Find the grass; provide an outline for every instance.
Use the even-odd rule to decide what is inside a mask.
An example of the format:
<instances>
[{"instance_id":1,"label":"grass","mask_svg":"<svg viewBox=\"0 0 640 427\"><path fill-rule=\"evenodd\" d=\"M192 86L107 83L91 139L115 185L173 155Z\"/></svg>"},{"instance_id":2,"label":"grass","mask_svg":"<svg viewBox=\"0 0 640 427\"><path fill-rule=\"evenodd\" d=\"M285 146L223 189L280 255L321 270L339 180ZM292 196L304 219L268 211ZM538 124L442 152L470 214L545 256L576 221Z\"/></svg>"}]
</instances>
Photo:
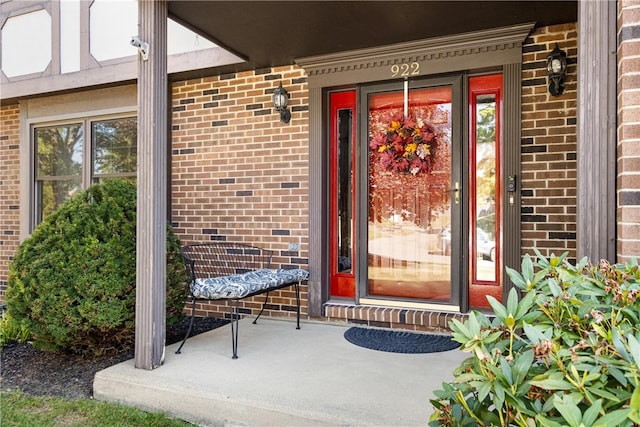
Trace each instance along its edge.
<instances>
[{"instance_id":1,"label":"grass","mask_svg":"<svg viewBox=\"0 0 640 427\"><path fill-rule=\"evenodd\" d=\"M142 410L124 405L85 399L73 400L51 396L41 397L30 396L17 391L0 393L0 410L2 426L29 427L63 426L68 427L128 427L184 427L193 425L184 421L171 418L164 414L156 413L149 413Z\"/></svg>"}]
</instances>

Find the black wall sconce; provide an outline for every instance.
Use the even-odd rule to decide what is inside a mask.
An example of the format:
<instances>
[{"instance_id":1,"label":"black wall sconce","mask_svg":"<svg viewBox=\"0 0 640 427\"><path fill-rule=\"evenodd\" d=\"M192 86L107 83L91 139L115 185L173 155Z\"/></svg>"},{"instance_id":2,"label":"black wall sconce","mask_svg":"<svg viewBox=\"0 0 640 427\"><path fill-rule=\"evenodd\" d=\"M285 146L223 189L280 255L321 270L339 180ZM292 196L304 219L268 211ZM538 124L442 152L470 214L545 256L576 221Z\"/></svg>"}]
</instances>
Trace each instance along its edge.
<instances>
[{"instance_id":1,"label":"black wall sconce","mask_svg":"<svg viewBox=\"0 0 640 427\"><path fill-rule=\"evenodd\" d=\"M558 96L562 94L564 90L564 84L567 68L566 52L560 50L557 42L556 45L552 52L547 56L547 70L549 78L549 93L554 96Z\"/></svg>"},{"instance_id":2,"label":"black wall sconce","mask_svg":"<svg viewBox=\"0 0 640 427\"><path fill-rule=\"evenodd\" d=\"M275 90L273 96L273 100L275 109L280 113L280 121L288 124L291 118L291 113L287 107L289 102L290 96L286 89L283 88L281 82Z\"/></svg>"}]
</instances>

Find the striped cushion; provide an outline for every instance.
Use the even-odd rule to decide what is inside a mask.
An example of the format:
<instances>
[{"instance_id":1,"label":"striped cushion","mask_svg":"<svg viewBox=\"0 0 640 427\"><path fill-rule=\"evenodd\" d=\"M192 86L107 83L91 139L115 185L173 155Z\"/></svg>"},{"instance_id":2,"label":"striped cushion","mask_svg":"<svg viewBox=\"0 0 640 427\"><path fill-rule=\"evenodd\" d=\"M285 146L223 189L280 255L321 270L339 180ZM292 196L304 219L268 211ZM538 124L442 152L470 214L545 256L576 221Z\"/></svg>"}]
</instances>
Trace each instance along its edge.
<instances>
[{"instance_id":1,"label":"striped cushion","mask_svg":"<svg viewBox=\"0 0 640 427\"><path fill-rule=\"evenodd\" d=\"M197 279L191 285L191 291L193 296L197 299L208 299L212 300L221 299L239 299L253 293L260 292L288 284L293 284L300 281L307 280L309 274L308 271L301 269L261 269L245 273L219 277Z\"/></svg>"}]
</instances>

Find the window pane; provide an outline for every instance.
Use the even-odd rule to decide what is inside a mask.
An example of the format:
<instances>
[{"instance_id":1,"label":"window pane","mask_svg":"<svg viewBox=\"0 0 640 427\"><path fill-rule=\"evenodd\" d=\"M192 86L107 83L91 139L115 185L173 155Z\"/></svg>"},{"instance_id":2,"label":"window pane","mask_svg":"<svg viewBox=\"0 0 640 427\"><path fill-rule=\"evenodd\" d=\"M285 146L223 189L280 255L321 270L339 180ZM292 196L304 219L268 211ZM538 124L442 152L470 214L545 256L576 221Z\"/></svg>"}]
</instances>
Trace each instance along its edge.
<instances>
[{"instance_id":1,"label":"window pane","mask_svg":"<svg viewBox=\"0 0 640 427\"><path fill-rule=\"evenodd\" d=\"M36 176L38 180L44 177L80 176L82 168L83 130L81 124L71 124L42 128L36 128L35 133L37 158L36 165Z\"/></svg>"},{"instance_id":2,"label":"window pane","mask_svg":"<svg viewBox=\"0 0 640 427\"><path fill-rule=\"evenodd\" d=\"M476 216L475 222L477 227L475 238L476 256L475 281L496 282L495 258L496 222L496 212L495 208L496 196L496 100L495 93L477 96L476 101L476 120L475 157L475 201L476 205L474 209Z\"/></svg>"},{"instance_id":3,"label":"window pane","mask_svg":"<svg viewBox=\"0 0 640 427\"><path fill-rule=\"evenodd\" d=\"M69 198L82 189L81 177L72 179L48 181L36 181L36 223L40 223L43 219L61 206Z\"/></svg>"},{"instance_id":4,"label":"window pane","mask_svg":"<svg viewBox=\"0 0 640 427\"><path fill-rule=\"evenodd\" d=\"M135 173L137 162L137 120L134 118L127 118L102 121L92 122L93 151L93 171L95 175L104 174L112 174Z\"/></svg>"},{"instance_id":5,"label":"window pane","mask_svg":"<svg viewBox=\"0 0 640 427\"><path fill-rule=\"evenodd\" d=\"M352 273L352 196L353 192L352 187L352 173L353 169L352 160L353 155L352 150L352 109L343 109L338 111L338 130L337 163L338 171L337 202L338 246L338 257L337 264L339 273Z\"/></svg>"},{"instance_id":6,"label":"window pane","mask_svg":"<svg viewBox=\"0 0 640 427\"><path fill-rule=\"evenodd\" d=\"M112 177L105 176L99 177L93 177L91 181L91 185L94 185L106 182L106 181L114 179L123 180L124 180L137 184L137 175L135 174L133 175L122 176Z\"/></svg>"},{"instance_id":7,"label":"window pane","mask_svg":"<svg viewBox=\"0 0 640 427\"><path fill-rule=\"evenodd\" d=\"M107 0L96 0L90 2L89 29L90 52L97 61L104 61L138 54L136 49L129 45L128 41L131 36L138 33L138 4L136 0L121 0L117 1Z\"/></svg>"},{"instance_id":8,"label":"window pane","mask_svg":"<svg viewBox=\"0 0 640 427\"><path fill-rule=\"evenodd\" d=\"M7 77L11 77L44 71L52 59L51 45L52 23L51 15L44 9L39 10L8 17L2 28L2 32L0 52L2 65L2 71Z\"/></svg>"}]
</instances>

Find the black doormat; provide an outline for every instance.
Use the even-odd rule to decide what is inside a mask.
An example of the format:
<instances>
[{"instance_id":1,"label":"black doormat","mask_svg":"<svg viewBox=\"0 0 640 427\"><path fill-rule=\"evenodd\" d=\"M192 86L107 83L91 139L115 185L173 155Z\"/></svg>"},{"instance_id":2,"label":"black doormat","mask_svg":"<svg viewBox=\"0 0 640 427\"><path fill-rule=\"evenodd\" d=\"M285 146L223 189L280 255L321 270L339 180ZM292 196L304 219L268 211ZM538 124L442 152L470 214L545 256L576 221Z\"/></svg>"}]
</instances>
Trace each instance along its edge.
<instances>
[{"instance_id":1,"label":"black doormat","mask_svg":"<svg viewBox=\"0 0 640 427\"><path fill-rule=\"evenodd\" d=\"M354 344L363 347L374 350L399 353L429 353L447 351L452 350L460 346L460 343L452 340L450 336L408 332L404 331L351 327L344 334L345 339Z\"/></svg>"}]
</instances>

